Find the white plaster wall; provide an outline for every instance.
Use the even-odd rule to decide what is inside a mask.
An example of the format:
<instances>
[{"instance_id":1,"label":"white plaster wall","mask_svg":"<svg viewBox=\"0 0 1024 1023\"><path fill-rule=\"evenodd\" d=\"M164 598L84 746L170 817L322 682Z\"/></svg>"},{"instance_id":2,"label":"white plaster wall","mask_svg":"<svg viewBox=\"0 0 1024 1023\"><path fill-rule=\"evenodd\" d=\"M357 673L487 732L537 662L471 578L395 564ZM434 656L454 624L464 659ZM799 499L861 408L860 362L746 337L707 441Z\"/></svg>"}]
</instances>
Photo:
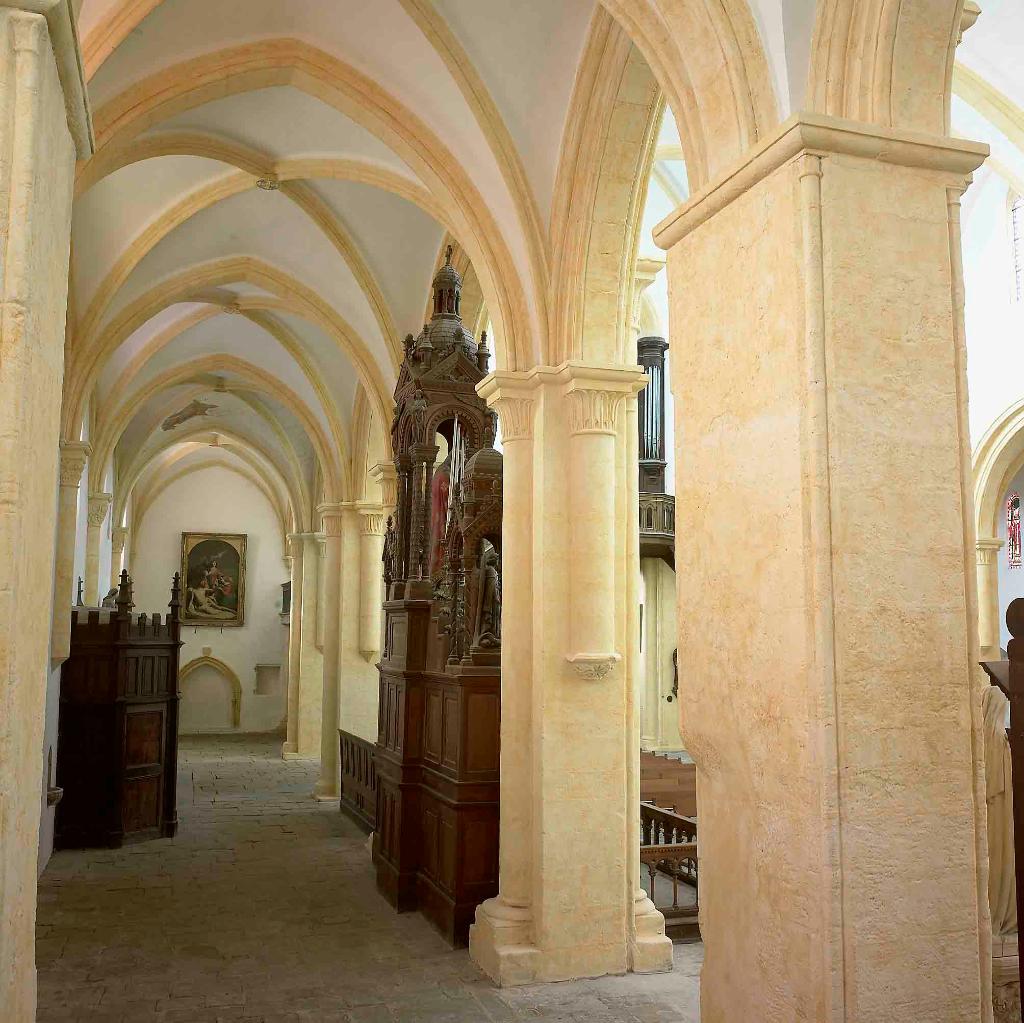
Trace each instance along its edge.
<instances>
[{"instance_id":1,"label":"white plaster wall","mask_svg":"<svg viewBox=\"0 0 1024 1023\"><path fill-rule=\"evenodd\" d=\"M1005 179L995 173L985 173L972 188L971 205L962 227L966 305L965 312L968 346L970 416L972 443L976 445L999 416L1024 394L1024 303L1015 300L1012 267L1012 249L1009 231L1009 185Z\"/></svg>"},{"instance_id":2,"label":"white plaster wall","mask_svg":"<svg viewBox=\"0 0 1024 1023\"><path fill-rule=\"evenodd\" d=\"M963 196L961 213L965 295L965 322L968 352L969 414L972 445L976 446L990 427L1008 407L1020 399L1024 391L1024 305L1014 298L1011 239L1009 229L1009 197L1012 191L1024 195L1024 151L958 96L952 98L952 122L955 135L988 143L992 152L989 161L974 174L974 181Z\"/></svg>"},{"instance_id":3,"label":"white plaster wall","mask_svg":"<svg viewBox=\"0 0 1024 1023\"><path fill-rule=\"evenodd\" d=\"M256 487L236 474L211 466L176 481L157 498L138 527L133 575L136 610L165 612L173 573L179 570L182 531L247 533L247 570L245 586L245 624L241 627L184 627L181 666L203 655L203 648L210 647L210 656L226 663L239 678L242 688L240 729L245 732L277 731L287 713L284 674L275 694L255 694L255 665L282 663L281 633L287 629L280 621L281 583L287 578L279 526L271 505ZM182 731L224 731L224 714L214 695L214 685L197 671L183 683ZM196 679L198 700L193 700L191 685ZM222 691L231 692L227 681Z\"/></svg>"},{"instance_id":4,"label":"white plaster wall","mask_svg":"<svg viewBox=\"0 0 1024 1023\"><path fill-rule=\"evenodd\" d=\"M233 681L211 665L203 665L191 673L182 685L182 699L180 705L179 730L183 735L205 732L225 733L233 730Z\"/></svg>"}]
</instances>

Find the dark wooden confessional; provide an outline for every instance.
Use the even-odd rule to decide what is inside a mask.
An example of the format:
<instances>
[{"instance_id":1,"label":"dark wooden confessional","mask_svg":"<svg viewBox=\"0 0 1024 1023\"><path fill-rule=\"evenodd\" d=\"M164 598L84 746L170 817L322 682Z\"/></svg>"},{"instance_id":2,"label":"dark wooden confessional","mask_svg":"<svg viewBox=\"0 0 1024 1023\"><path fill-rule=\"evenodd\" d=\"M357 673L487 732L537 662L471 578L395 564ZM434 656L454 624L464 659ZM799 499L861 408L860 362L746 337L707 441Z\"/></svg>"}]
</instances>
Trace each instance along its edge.
<instances>
[{"instance_id":1,"label":"dark wooden confessional","mask_svg":"<svg viewBox=\"0 0 1024 1023\"><path fill-rule=\"evenodd\" d=\"M416 340L409 334L396 392L392 439L398 485L396 517L388 522L384 553L384 640L380 666L374 854L379 891L400 911L419 909L455 945L465 944L477 904L497 893L498 871L502 456L493 447L496 421L474 388L487 372L486 334L477 345L460 317L461 278L451 265L449 256L434 278L433 317Z\"/></svg>"},{"instance_id":2,"label":"dark wooden confessional","mask_svg":"<svg viewBox=\"0 0 1024 1023\"><path fill-rule=\"evenodd\" d=\"M167 617L132 613L132 584L127 572L122 572L114 609L76 607L72 614L70 655L61 671L57 758L57 783L64 791L55 813L55 847L119 847L126 843L175 835L177 826L176 781L179 688L180 610L179 575L174 575Z\"/></svg>"}]
</instances>

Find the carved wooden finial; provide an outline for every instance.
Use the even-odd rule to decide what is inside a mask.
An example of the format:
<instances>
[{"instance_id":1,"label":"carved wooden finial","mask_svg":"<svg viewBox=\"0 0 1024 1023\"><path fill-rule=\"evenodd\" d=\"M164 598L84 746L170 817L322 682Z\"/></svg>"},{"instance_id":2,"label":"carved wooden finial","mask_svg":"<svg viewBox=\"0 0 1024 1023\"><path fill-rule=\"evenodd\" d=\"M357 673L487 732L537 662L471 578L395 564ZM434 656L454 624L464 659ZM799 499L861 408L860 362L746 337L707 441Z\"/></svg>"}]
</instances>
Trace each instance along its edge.
<instances>
[{"instance_id":1,"label":"carved wooden finial","mask_svg":"<svg viewBox=\"0 0 1024 1023\"><path fill-rule=\"evenodd\" d=\"M449 244L446 249L446 264L444 265L451 266L451 259L453 252L453 246Z\"/></svg>"},{"instance_id":2,"label":"carved wooden finial","mask_svg":"<svg viewBox=\"0 0 1024 1023\"><path fill-rule=\"evenodd\" d=\"M116 602L119 616L127 615L130 611L133 605L132 596L133 596L131 579L126 569L123 569L121 573Z\"/></svg>"}]
</instances>

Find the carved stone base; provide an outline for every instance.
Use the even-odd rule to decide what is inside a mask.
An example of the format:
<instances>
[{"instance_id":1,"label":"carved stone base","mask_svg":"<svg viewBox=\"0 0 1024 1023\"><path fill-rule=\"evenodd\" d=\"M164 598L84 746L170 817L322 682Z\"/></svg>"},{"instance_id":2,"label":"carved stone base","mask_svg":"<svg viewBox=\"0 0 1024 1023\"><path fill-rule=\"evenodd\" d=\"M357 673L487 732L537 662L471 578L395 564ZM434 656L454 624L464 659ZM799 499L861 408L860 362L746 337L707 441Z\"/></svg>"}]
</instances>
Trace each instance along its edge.
<instances>
[{"instance_id":1,"label":"carved stone base","mask_svg":"<svg viewBox=\"0 0 1024 1023\"><path fill-rule=\"evenodd\" d=\"M993 973L992 978L994 1023L1018 1023L1021 1019L1021 996L1019 979L1016 934L1006 937L993 936Z\"/></svg>"}]
</instances>

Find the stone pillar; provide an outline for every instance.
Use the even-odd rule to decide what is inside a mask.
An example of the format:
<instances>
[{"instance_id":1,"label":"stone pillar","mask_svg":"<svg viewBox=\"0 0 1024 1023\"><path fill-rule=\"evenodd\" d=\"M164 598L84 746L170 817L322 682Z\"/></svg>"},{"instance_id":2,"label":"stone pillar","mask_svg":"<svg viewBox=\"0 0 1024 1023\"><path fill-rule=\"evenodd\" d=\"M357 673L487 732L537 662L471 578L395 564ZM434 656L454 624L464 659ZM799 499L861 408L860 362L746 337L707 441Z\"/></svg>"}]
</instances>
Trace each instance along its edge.
<instances>
[{"instance_id":1,"label":"stone pillar","mask_svg":"<svg viewBox=\"0 0 1024 1023\"><path fill-rule=\"evenodd\" d=\"M540 367L526 373L494 373L479 388L501 418L504 458L502 687L500 895L480 906L469 938L472 958L501 985L637 970L670 969L671 947L660 915L639 890L639 736L636 638L638 634L639 566L636 460L636 393L645 378L639 369L565 364L556 368ZM584 890L573 891L571 912L567 912L566 878L577 876L586 862ZM586 734L587 742L567 742L565 736ZM538 615L537 608L560 610Z\"/></svg>"},{"instance_id":2,"label":"stone pillar","mask_svg":"<svg viewBox=\"0 0 1024 1023\"><path fill-rule=\"evenodd\" d=\"M701 1018L707 1023L782 1020L987 1020L991 1011L991 944L986 885L986 827L976 623L976 585L956 201L985 147L806 114L793 117L736 169L704 189L657 228L656 239L668 250L678 473L676 501L679 644L687 667L680 677L683 740L698 766L702 933Z\"/></svg>"},{"instance_id":3,"label":"stone pillar","mask_svg":"<svg viewBox=\"0 0 1024 1023\"><path fill-rule=\"evenodd\" d=\"M642 685L641 714L641 748L651 750L660 746L660 728L659 723L661 683L657 650L659 646L660 607L659 564L656 559L646 558L640 562L644 585L643 658L641 681Z\"/></svg>"},{"instance_id":4,"label":"stone pillar","mask_svg":"<svg viewBox=\"0 0 1024 1023\"><path fill-rule=\"evenodd\" d=\"M112 533L111 561L108 591L118 585L128 533L127 527L121 526L113 526Z\"/></svg>"},{"instance_id":5,"label":"stone pillar","mask_svg":"<svg viewBox=\"0 0 1024 1023\"><path fill-rule=\"evenodd\" d=\"M359 502L358 511L361 519L360 538L360 567L359 650L363 657L372 664L379 655L381 646L383 584L382 565L384 518L382 506L369 502Z\"/></svg>"},{"instance_id":6,"label":"stone pillar","mask_svg":"<svg viewBox=\"0 0 1024 1023\"><path fill-rule=\"evenodd\" d=\"M315 786L314 795L318 800L327 801L340 799L340 755L338 731L340 719L340 598L343 518L344 506L340 504L325 504L317 507L322 519L325 548L325 555L320 568L324 573L322 589L323 611L323 682L321 726L320 777Z\"/></svg>"},{"instance_id":7,"label":"stone pillar","mask_svg":"<svg viewBox=\"0 0 1024 1023\"><path fill-rule=\"evenodd\" d=\"M70 651L70 625L71 609L75 598L74 587L74 569L80 482L92 448L85 442L73 441L60 444L60 465L54 567L51 638L51 660L54 667L66 660Z\"/></svg>"},{"instance_id":8,"label":"stone pillar","mask_svg":"<svg viewBox=\"0 0 1024 1023\"><path fill-rule=\"evenodd\" d=\"M0 229L3 271L0 275L0 553L3 581L0 593L0 834L0 1014L7 1023L28 1023L35 1018L35 928L36 874L41 796L43 733L52 620L50 610L54 601L65 612L57 623L58 647L69 622L72 588L68 572L56 590L54 584L59 435L72 195L76 157L88 158L92 150L84 83L68 4L10 0L0 7ZM70 450L59 472L62 480L70 470Z\"/></svg>"},{"instance_id":9,"label":"stone pillar","mask_svg":"<svg viewBox=\"0 0 1024 1023\"><path fill-rule=\"evenodd\" d=\"M290 565L291 601L289 617L287 706L286 717L286 738L282 748L282 758L291 759L298 755L299 703L301 676L301 638L304 534L290 534L287 538Z\"/></svg>"},{"instance_id":10,"label":"stone pillar","mask_svg":"<svg viewBox=\"0 0 1024 1023\"><path fill-rule=\"evenodd\" d=\"M320 554L321 540L320 533L300 533L302 548L302 571L298 610L292 613L299 618L299 659L297 708L296 757L316 758L320 752L323 690L323 656L317 645L317 633L320 610L320 577L322 566ZM285 754L287 760L293 754Z\"/></svg>"},{"instance_id":11,"label":"stone pillar","mask_svg":"<svg viewBox=\"0 0 1024 1023\"><path fill-rule=\"evenodd\" d=\"M1006 542L997 538L983 538L979 537L976 541L977 584L978 596L978 635L979 645L982 651L1000 648L1001 625L1002 617L999 601L998 564L1001 550Z\"/></svg>"},{"instance_id":12,"label":"stone pillar","mask_svg":"<svg viewBox=\"0 0 1024 1023\"><path fill-rule=\"evenodd\" d=\"M389 517L393 517L397 501L397 488L398 484L396 467L390 462L383 462L372 466L368 473L377 483L380 489L380 494L385 526Z\"/></svg>"},{"instance_id":13,"label":"stone pillar","mask_svg":"<svg viewBox=\"0 0 1024 1023\"><path fill-rule=\"evenodd\" d=\"M493 374L481 384L481 393L498 414L503 448L502 601L502 633L505 638L501 657L499 895L480 906L470 930L470 948L473 959L495 980L502 984L525 982L536 975L539 955L535 945L532 913L534 809L533 701L533 492L534 397L531 385L505 377L499 384Z\"/></svg>"},{"instance_id":14,"label":"stone pillar","mask_svg":"<svg viewBox=\"0 0 1024 1023\"><path fill-rule=\"evenodd\" d=\"M109 493L90 493L88 501L87 521L88 525L87 534L85 568L85 601L87 605L94 606L98 604L102 594L99 593L99 560L102 529L114 496Z\"/></svg>"}]
</instances>

